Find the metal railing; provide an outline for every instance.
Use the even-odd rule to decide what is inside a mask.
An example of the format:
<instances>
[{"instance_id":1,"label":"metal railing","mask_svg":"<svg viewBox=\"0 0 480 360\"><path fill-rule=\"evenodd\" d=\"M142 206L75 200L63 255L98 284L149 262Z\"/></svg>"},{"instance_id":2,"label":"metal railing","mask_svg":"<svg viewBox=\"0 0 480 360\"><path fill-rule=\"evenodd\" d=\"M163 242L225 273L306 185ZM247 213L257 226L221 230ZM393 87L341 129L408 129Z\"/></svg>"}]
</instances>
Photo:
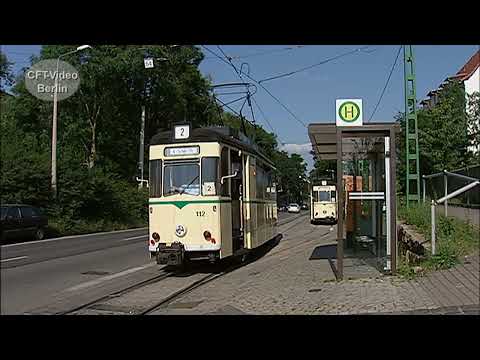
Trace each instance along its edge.
<instances>
[{"instance_id":1,"label":"metal railing","mask_svg":"<svg viewBox=\"0 0 480 360\"><path fill-rule=\"evenodd\" d=\"M458 173L467 170L468 174L469 167L451 172L445 170L441 172L429 175L422 175L423 189L423 202L426 203L426 184L427 180L436 178L443 177L443 190L444 196L436 200L434 199L431 200L431 235L432 255L436 255L436 206L444 203L445 216L448 216L448 200L459 196L467 192L480 184L480 179L476 177L473 177ZM448 193L449 189L449 184L448 179L449 177L469 183L450 193ZM480 165L473 168L478 168L480 171ZM476 194L478 198L478 192Z\"/></svg>"}]
</instances>

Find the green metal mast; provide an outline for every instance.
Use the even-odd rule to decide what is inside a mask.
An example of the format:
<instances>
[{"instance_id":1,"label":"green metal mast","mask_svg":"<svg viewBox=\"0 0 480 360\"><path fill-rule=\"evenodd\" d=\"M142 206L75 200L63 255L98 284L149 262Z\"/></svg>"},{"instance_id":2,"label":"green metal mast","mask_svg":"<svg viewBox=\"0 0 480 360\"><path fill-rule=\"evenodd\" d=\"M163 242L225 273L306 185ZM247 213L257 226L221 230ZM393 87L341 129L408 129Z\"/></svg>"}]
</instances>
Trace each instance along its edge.
<instances>
[{"instance_id":1,"label":"green metal mast","mask_svg":"<svg viewBox=\"0 0 480 360\"><path fill-rule=\"evenodd\" d=\"M405 95L406 136L406 192L407 208L409 205L410 201L415 201L420 202L420 182L419 159L419 148L417 123L416 98L416 81L414 67L414 62L413 49L411 45L404 45Z\"/></svg>"}]
</instances>

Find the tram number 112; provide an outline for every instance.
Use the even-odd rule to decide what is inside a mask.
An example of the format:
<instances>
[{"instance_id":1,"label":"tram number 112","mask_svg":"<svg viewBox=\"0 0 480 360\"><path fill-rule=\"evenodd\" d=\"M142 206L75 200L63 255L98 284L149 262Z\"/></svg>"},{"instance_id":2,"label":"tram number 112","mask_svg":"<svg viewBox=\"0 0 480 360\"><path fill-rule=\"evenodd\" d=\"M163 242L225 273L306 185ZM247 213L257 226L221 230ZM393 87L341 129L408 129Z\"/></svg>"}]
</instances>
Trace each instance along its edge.
<instances>
[{"instance_id":1,"label":"tram number 112","mask_svg":"<svg viewBox=\"0 0 480 360\"><path fill-rule=\"evenodd\" d=\"M205 211L196 211L196 215L199 217L204 217L205 215Z\"/></svg>"}]
</instances>

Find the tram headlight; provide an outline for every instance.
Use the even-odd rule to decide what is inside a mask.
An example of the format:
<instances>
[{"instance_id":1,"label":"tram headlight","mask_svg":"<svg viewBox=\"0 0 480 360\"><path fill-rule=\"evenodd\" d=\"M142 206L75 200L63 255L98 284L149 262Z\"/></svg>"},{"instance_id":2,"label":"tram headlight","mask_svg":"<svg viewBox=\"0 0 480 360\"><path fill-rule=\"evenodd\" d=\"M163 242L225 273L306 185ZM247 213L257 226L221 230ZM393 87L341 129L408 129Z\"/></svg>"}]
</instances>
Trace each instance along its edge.
<instances>
[{"instance_id":1,"label":"tram headlight","mask_svg":"<svg viewBox=\"0 0 480 360\"><path fill-rule=\"evenodd\" d=\"M205 231L204 231L203 235L206 241L212 242L214 245L216 242L216 241L213 237L212 239L211 232L207 230Z\"/></svg>"},{"instance_id":2,"label":"tram headlight","mask_svg":"<svg viewBox=\"0 0 480 360\"><path fill-rule=\"evenodd\" d=\"M153 232L155 233L152 233L152 238L156 241L154 242L159 242L160 240L160 236L157 232Z\"/></svg>"}]
</instances>

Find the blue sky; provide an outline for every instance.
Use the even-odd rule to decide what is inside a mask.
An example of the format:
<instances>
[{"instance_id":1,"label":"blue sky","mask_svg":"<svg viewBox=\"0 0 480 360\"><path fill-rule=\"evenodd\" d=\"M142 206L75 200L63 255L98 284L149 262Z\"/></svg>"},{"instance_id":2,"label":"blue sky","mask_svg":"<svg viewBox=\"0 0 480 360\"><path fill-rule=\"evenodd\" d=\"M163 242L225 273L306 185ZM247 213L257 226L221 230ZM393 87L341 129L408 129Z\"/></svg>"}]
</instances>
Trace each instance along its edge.
<instances>
[{"instance_id":1,"label":"blue sky","mask_svg":"<svg viewBox=\"0 0 480 360\"><path fill-rule=\"evenodd\" d=\"M335 121L335 99L340 98L363 98L364 122L369 118L379 98L396 55L399 45L372 45L367 50L346 56L292 76L263 83L267 88L299 118L305 123ZM276 46L262 45L221 45L222 50L233 58L236 66L248 61L251 76L258 80L302 68L355 49L362 46L337 45ZM422 100L429 91L436 88L447 77L456 73L478 49L479 45L450 45L446 46L432 45L414 46L416 68L418 102ZM301 153L310 165L308 130L296 120L260 87L254 97L269 120L285 149ZM400 56L385 93L372 121L392 121L395 114L404 109L403 78L403 51ZM233 69L203 49L206 56L200 67L202 73L211 77L214 84L239 81ZM2 46L2 50L15 65L13 70L17 71L29 64L28 60L31 55L39 53L40 45L23 46ZM265 122L261 113L254 106L256 121L270 132L270 128ZM206 46L220 55L220 51L214 44ZM231 105L237 110L241 103ZM247 117L251 120L251 115L244 110ZM240 59L234 59L238 56L248 56Z\"/></svg>"}]
</instances>

